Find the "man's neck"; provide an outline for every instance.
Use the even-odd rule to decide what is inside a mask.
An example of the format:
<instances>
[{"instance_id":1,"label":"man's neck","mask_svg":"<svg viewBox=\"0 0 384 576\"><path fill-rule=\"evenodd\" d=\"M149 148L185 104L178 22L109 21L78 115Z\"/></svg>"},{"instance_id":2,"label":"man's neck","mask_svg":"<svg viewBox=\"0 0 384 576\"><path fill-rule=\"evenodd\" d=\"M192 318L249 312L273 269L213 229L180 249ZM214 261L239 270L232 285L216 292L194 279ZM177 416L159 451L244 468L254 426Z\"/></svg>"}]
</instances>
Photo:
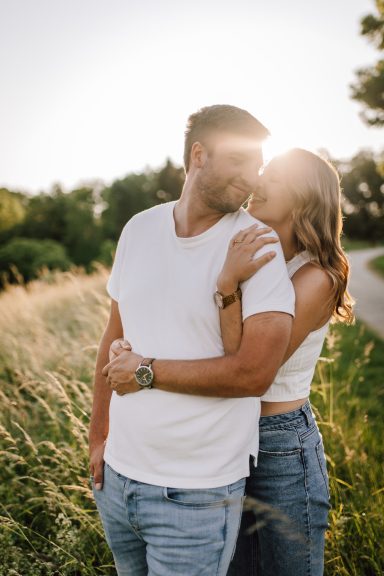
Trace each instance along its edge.
<instances>
[{"instance_id":1,"label":"man's neck","mask_svg":"<svg viewBox=\"0 0 384 576\"><path fill-rule=\"evenodd\" d=\"M176 235L180 237L192 237L201 234L213 226L222 218L224 214L209 208L201 199L192 186L187 183L184 186L181 196L175 206L174 212L174 216Z\"/></svg>"}]
</instances>

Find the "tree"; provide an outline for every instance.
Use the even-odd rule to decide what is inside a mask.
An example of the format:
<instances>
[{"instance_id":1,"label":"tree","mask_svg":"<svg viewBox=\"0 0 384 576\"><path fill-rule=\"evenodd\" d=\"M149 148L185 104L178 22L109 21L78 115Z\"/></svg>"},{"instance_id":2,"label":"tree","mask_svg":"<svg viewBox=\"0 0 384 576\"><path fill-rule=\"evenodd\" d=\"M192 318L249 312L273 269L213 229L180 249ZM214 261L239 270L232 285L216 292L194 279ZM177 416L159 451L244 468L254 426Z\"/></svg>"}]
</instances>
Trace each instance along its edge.
<instances>
[{"instance_id":1,"label":"tree","mask_svg":"<svg viewBox=\"0 0 384 576\"><path fill-rule=\"evenodd\" d=\"M344 197L343 210L345 215L344 232L348 237L373 241L378 241L384 237L384 178L380 168L380 159L375 157L371 151L361 151L349 161L342 163L336 163L342 177L341 182Z\"/></svg>"},{"instance_id":2,"label":"tree","mask_svg":"<svg viewBox=\"0 0 384 576\"><path fill-rule=\"evenodd\" d=\"M20 193L12 192L4 188L0 188L0 236L3 237L5 232L6 233L10 231L24 220L25 214L25 207L26 197Z\"/></svg>"},{"instance_id":3,"label":"tree","mask_svg":"<svg viewBox=\"0 0 384 576\"><path fill-rule=\"evenodd\" d=\"M352 98L361 102L365 108L361 115L364 121L369 125L384 126L384 59L380 59L374 66L358 70L356 83L351 86L352 90ZM376 0L377 15L370 14L364 17L361 21L361 34L367 38L380 52L384 52L384 0Z\"/></svg>"},{"instance_id":4,"label":"tree","mask_svg":"<svg viewBox=\"0 0 384 576\"><path fill-rule=\"evenodd\" d=\"M2 278L0 283L3 284L5 280L11 282L17 282L21 276L25 283L37 277L43 268L66 270L70 267L70 262L68 258L64 247L57 242L50 240L38 240L23 238L14 238L0 249L0 270Z\"/></svg>"},{"instance_id":5,"label":"tree","mask_svg":"<svg viewBox=\"0 0 384 576\"><path fill-rule=\"evenodd\" d=\"M17 235L30 238L45 239L49 238L62 243L65 233L67 224L65 219L67 200L65 192L61 189L59 185L55 185L49 193L41 193L30 198L26 210L24 222Z\"/></svg>"},{"instance_id":6,"label":"tree","mask_svg":"<svg viewBox=\"0 0 384 576\"><path fill-rule=\"evenodd\" d=\"M179 199L185 179L185 173L183 168L175 166L169 158L168 158L165 165L156 175L157 183L157 187L155 201L156 203L161 202L166 202Z\"/></svg>"},{"instance_id":7,"label":"tree","mask_svg":"<svg viewBox=\"0 0 384 576\"><path fill-rule=\"evenodd\" d=\"M153 172L149 171L139 174L129 174L123 179L114 181L111 186L105 189L102 193L102 197L106 204L106 208L101 215L101 219L105 238L117 240L126 222L137 213L151 207L156 203L153 200L156 188L156 184Z\"/></svg>"},{"instance_id":8,"label":"tree","mask_svg":"<svg viewBox=\"0 0 384 576\"><path fill-rule=\"evenodd\" d=\"M100 251L102 238L100 222L95 217L96 200L94 190L89 187L83 187L72 191L66 195L64 220L65 224L65 230L61 240L66 248L72 262L78 265L88 267L90 263L98 257Z\"/></svg>"}]
</instances>

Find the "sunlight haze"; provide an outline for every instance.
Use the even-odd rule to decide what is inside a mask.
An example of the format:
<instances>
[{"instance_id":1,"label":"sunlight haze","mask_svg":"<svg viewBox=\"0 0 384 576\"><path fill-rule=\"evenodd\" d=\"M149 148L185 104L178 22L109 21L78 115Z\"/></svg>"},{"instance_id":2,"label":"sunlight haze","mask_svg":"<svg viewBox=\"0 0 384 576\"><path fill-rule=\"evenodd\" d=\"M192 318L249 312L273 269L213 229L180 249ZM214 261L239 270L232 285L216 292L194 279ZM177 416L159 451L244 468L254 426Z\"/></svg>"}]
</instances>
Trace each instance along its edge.
<instances>
[{"instance_id":1,"label":"sunlight haze","mask_svg":"<svg viewBox=\"0 0 384 576\"><path fill-rule=\"evenodd\" d=\"M266 149L266 157L291 145L327 150L336 158L349 158L361 148L380 149L383 139L380 130L366 127L359 118L360 105L349 98L355 69L376 62L378 54L359 33L361 17L375 9L371 0L325 0L318 2L303 0L206 0L185 1L179 0L0 0L0 67L2 88L0 95L0 185L34 192L48 189L56 181L70 188L81 182L96 178L109 182L130 172L160 166L168 156L177 164L182 164L184 128L188 115L204 105L227 103L247 109L270 129L272 138Z\"/></svg>"}]
</instances>

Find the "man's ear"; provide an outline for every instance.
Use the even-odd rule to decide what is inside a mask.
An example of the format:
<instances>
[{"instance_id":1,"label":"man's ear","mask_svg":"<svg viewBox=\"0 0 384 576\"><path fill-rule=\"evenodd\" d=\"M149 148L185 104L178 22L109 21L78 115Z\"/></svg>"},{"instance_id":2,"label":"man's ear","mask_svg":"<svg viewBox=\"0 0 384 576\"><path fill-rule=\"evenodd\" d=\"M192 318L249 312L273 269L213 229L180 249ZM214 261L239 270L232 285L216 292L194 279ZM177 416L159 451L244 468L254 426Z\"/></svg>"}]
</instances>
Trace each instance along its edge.
<instances>
[{"instance_id":1,"label":"man's ear","mask_svg":"<svg viewBox=\"0 0 384 576\"><path fill-rule=\"evenodd\" d=\"M196 167L197 168L201 168L204 164L206 160L207 156L207 153L205 147L199 142L194 142L191 149L190 162L190 164Z\"/></svg>"}]
</instances>

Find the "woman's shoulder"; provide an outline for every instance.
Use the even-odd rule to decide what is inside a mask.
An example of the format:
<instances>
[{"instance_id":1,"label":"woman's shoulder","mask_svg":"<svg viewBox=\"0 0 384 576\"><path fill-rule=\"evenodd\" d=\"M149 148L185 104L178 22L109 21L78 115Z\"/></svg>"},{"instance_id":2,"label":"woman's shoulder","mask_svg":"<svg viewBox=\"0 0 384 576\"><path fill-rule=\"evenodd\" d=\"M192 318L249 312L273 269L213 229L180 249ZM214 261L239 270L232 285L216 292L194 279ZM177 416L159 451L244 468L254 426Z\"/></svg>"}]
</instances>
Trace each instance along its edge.
<instances>
[{"instance_id":1,"label":"woman's shoulder","mask_svg":"<svg viewBox=\"0 0 384 576\"><path fill-rule=\"evenodd\" d=\"M332 279L330 275L326 269L321 266L319 262L314 259L309 258L305 260L292 277L292 281L295 279L302 282L311 283L314 289L317 287L332 288L333 284Z\"/></svg>"},{"instance_id":2,"label":"woman's shoulder","mask_svg":"<svg viewBox=\"0 0 384 576\"><path fill-rule=\"evenodd\" d=\"M302 265L291 278L295 291L297 301L303 302L306 307L323 315L329 316L333 310L332 299L333 301L334 284L332 279L328 272L316 261L309 261Z\"/></svg>"},{"instance_id":3,"label":"woman's shoulder","mask_svg":"<svg viewBox=\"0 0 384 576\"><path fill-rule=\"evenodd\" d=\"M333 297L334 291L333 282L328 272L315 261L308 261L297 271L291 279L295 290L296 298L296 309L301 311L301 316L311 319L312 324L311 331L318 329L331 317L334 308Z\"/></svg>"}]
</instances>

